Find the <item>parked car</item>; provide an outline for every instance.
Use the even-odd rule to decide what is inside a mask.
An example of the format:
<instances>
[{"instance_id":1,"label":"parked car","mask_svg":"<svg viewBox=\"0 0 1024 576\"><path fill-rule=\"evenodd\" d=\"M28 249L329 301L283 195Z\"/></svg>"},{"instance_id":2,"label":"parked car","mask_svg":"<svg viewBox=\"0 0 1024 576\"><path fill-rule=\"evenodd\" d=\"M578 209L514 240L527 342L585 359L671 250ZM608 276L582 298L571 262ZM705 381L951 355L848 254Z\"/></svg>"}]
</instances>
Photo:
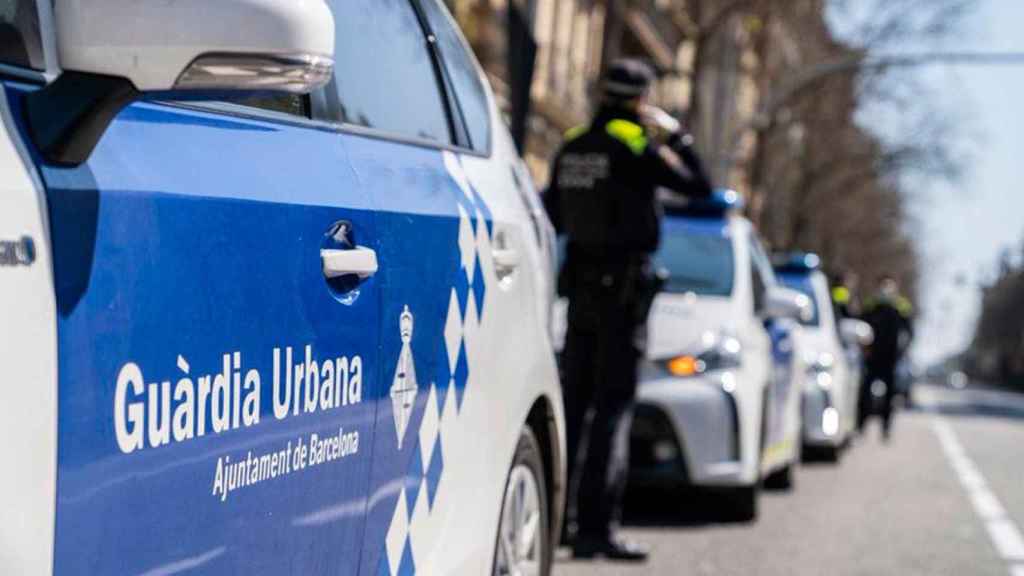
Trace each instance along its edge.
<instances>
[{"instance_id":1,"label":"parked car","mask_svg":"<svg viewBox=\"0 0 1024 576\"><path fill-rule=\"evenodd\" d=\"M728 490L741 517L748 520L756 516L761 480L787 485L799 453L799 386L794 384L799 358L792 353L794 321L810 312L807 297L779 285L753 225L739 214L740 198L734 191L718 191L712 200L668 209L656 261L669 272L664 291L656 299L650 315L646 359L643 366L632 433L632 477L634 482L665 482Z\"/></svg>"},{"instance_id":2,"label":"parked car","mask_svg":"<svg viewBox=\"0 0 1024 576\"><path fill-rule=\"evenodd\" d=\"M211 574L546 574L559 531L565 477L562 402L548 334L553 233L485 80L440 0L191 0L139 2L13 0L0 13L0 309L0 368L6 396L0 407L0 456L9 472L0 476L0 574L169 574L187 570Z\"/></svg>"},{"instance_id":3,"label":"parked car","mask_svg":"<svg viewBox=\"0 0 1024 576\"><path fill-rule=\"evenodd\" d=\"M801 347L808 367L803 392L803 449L810 457L819 455L830 460L838 460L842 450L856 430L858 402L862 376L861 346L870 343L871 329L866 323L853 319L839 319L832 301L829 283L821 268L820 258L813 254L797 253L776 256L776 271L782 283L807 295L811 299L813 314L802 322Z\"/></svg>"}]
</instances>

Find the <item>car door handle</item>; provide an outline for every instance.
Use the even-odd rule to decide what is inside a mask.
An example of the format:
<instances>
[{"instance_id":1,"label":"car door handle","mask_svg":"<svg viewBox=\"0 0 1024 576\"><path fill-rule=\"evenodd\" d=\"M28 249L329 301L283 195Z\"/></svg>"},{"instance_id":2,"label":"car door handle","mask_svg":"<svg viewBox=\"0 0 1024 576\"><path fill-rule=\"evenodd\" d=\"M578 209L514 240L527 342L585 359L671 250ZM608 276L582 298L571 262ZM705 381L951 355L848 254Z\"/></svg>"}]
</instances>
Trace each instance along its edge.
<instances>
[{"instance_id":1,"label":"car door handle","mask_svg":"<svg viewBox=\"0 0 1024 576\"><path fill-rule=\"evenodd\" d=\"M372 249L364 247L357 247L349 250L325 249L320 250L324 276L330 279L353 275L357 276L361 279L366 279L375 275L378 270L378 262L376 252Z\"/></svg>"},{"instance_id":2,"label":"car door handle","mask_svg":"<svg viewBox=\"0 0 1024 576\"><path fill-rule=\"evenodd\" d=\"M520 255L517 250L509 248L503 249L494 249L492 252L492 257L496 267L501 270L510 272L515 270L520 264Z\"/></svg>"}]
</instances>

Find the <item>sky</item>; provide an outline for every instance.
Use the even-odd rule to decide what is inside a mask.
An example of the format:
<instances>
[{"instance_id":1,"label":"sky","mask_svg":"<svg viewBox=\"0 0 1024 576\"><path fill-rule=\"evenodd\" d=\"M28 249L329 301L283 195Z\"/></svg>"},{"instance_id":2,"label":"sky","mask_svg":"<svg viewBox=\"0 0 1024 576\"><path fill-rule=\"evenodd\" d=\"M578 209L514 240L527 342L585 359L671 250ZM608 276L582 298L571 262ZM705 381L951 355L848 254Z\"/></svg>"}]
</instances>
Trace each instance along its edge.
<instances>
[{"instance_id":1,"label":"sky","mask_svg":"<svg viewBox=\"0 0 1024 576\"><path fill-rule=\"evenodd\" d=\"M992 280L1003 250L1008 248L1020 255L1024 240L1024 66L954 67L937 66L915 73L928 88L935 108L956 121L965 159L963 175L954 183L937 180L918 181L910 197L911 228L917 239L924 266L914 358L924 365L964 349L972 339L980 306L981 284ZM1024 0L981 0L965 22L963 29L942 48L949 50L1024 52L1024 36L1019 32L1024 19ZM867 125L887 123L883 113L867 113L861 118Z\"/></svg>"},{"instance_id":2,"label":"sky","mask_svg":"<svg viewBox=\"0 0 1024 576\"><path fill-rule=\"evenodd\" d=\"M949 109L967 105L963 115L966 136L971 139L969 161L961 181L953 186L936 183L917 197L922 205L915 215L920 221L920 239L925 265L919 333L915 356L925 363L968 346L973 333L980 306L980 284L991 280L1004 249L1010 248L1019 254L1024 242L1024 67L995 66L991 67L956 67L928 71L927 82L935 87L935 97L945 101L939 106ZM993 51L1024 51L1024 38L1019 31L1024 19L1024 3L1020 0L983 0L966 25L963 40L957 48Z\"/></svg>"}]
</instances>

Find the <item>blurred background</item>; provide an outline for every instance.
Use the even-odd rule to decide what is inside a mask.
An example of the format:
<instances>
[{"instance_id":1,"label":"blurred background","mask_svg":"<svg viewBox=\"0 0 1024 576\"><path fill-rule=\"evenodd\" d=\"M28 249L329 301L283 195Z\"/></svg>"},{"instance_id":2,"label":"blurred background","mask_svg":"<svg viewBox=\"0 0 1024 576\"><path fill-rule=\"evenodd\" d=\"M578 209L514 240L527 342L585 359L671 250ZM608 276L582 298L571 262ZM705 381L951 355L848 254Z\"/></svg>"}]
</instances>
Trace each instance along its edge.
<instances>
[{"instance_id":1,"label":"blurred background","mask_svg":"<svg viewBox=\"0 0 1024 576\"><path fill-rule=\"evenodd\" d=\"M539 188L546 186L550 162L566 129L588 121L602 69L618 56L642 57L655 65L660 75L655 102L682 119L690 129L717 185L735 188L747 198L747 213L773 251L803 250L820 254L830 276L847 275L858 293L870 294L883 274L897 277L916 305L918 336L914 356L917 369L945 373L965 370L972 378L1024 388L1024 197L1018 189L1024 128L1018 109L1024 90L1019 67L1024 61L1019 25L1024 19L1024 4L1016 0L446 0L491 80Z\"/></svg>"}]
</instances>

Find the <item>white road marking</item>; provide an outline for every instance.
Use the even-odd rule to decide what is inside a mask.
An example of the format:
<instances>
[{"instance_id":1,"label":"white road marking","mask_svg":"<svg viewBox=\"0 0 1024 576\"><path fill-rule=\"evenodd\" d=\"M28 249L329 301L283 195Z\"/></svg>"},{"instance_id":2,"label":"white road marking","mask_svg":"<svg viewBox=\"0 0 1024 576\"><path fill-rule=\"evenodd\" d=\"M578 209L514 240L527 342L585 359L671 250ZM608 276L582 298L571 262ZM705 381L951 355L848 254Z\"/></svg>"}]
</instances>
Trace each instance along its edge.
<instances>
[{"instance_id":1,"label":"white road marking","mask_svg":"<svg viewBox=\"0 0 1024 576\"><path fill-rule=\"evenodd\" d=\"M1009 519L1005 517L1001 519L988 521L988 528L990 536L1003 557L1008 560L1018 562L1024 562L1024 538L1014 523Z\"/></svg>"},{"instance_id":2,"label":"white road marking","mask_svg":"<svg viewBox=\"0 0 1024 576\"><path fill-rule=\"evenodd\" d=\"M986 521L995 521L1006 517L1006 512L1000 503L990 491L983 489L976 489L971 496L972 502L976 511L981 518Z\"/></svg>"},{"instance_id":3,"label":"white road marking","mask_svg":"<svg viewBox=\"0 0 1024 576\"><path fill-rule=\"evenodd\" d=\"M936 415L932 424L943 451L967 494L977 515L984 522L993 545L1002 559L1010 563L1009 570L1011 576L1024 576L1024 537L991 489L978 468L968 456L952 428L940 416Z\"/></svg>"}]
</instances>

